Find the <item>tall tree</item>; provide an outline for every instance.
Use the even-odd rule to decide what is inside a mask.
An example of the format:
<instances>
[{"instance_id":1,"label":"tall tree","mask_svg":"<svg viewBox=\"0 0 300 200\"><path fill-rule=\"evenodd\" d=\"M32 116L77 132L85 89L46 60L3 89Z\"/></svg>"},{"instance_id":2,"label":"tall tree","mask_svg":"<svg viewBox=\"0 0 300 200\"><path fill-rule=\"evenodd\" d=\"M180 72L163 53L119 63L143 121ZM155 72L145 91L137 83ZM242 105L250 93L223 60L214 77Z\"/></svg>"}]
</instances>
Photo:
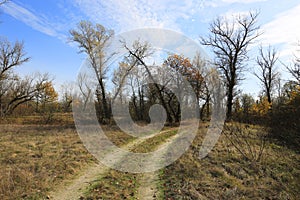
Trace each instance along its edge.
<instances>
[{"instance_id":1,"label":"tall tree","mask_svg":"<svg viewBox=\"0 0 300 200\"><path fill-rule=\"evenodd\" d=\"M0 106L0 113L2 117L12 113L17 107L27 102L31 101L35 99L37 94L38 93L44 89L46 85L43 83L45 83L50 80L49 79L48 74L43 74L45 75L40 75L26 76L25 78L21 78L15 75L13 79L8 79L3 83L5 84L0 84L1 99ZM5 88L4 90L2 89Z\"/></svg>"},{"instance_id":2,"label":"tall tree","mask_svg":"<svg viewBox=\"0 0 300 200\"><path fill-rule=\"evenodd\" d=\"M255 103L255 101L253 97L249 94L242 94L241 97L241 103L243 115L244 117L248 118L248 117L250 113L251 109Z\"/></svg>"},{"instance_id":3,"label":"tall tree","mask_svg":"<svg viewBox=\"0 0 300 200\"><path fill-rule=\"evenodd\" d=\"M14 68L21 65L26 62L28 62L30 58L26 56L26 55L23 42L19 42L11 43L5 39L4 39L0 41L0 81L7 79L13 74L13 68Z\"/></svg>"},{"instance_id":4,"label":"tall tree","mask_svg":"<svg viewBox=\"0 0 300 200\"><path fill-rule=\"evenodd\" d=\"M143 44L139 42L133 44L132 48L130 48L128 47L125 42L123 44L125 49L128 51L129 56L135 59L138 63L138 65L139 65L143 66L146 72L147 76L153 83L153 90L154 92L157 96L160 102L165 109L167 114L167 121L170 123L174 122L173 121L170 109L166 100L164 97L164 95L165 85L162 86L156 83L155 80L153 73L152 73L150 68L146 63L145 61L144 61L146 57L145 55L151 55L151 53L145 54L140 55L140 52L151 52L150 50L150 46L147 42Z\"/></svg>"},{"instance_id":5,"label":"tall tree","mask_svg":"<svg viewBox=\"0 0 300 200\"><path fill-rule=\"evenodd\" d=\"M182 82L181 77L184 77L189 83L192 87L194 91L196 97L197 103L197 109L200 115L200 98L202 98L203 93L205 89L205 83L204 78L200 72L201 68L205 65L202 58L201 58L199 54L194 58L193 62L192 62L187 58L182 55L173 54L168 57L164 62L164 67L169 67L177 72L178 72L173 78L176 80L178 89L181 90L180 83ZM178 105L177 112L178 114L180 110ZM179 90L179 94L180 94L185 91L180 92ZM178 116L176 120L179 120Z\"/></svg>"},{"instance_id":6,"label":"tall tree","mask_svg":"<svg viewBox=\"0 0 300 200\"><path fill-rule=\"evenodd\" d=\"M51 80L47 80L43 82L40 87L42 88L42 89L36 92L36 98L37 106L37 110L39 109L38 105L40 104L41 112L45 112L47 104L50 104L56 102L58 98L58 94L55 90L53 86L53 84Z\"/></svg>"},{"instance_id":7,"label":"tall tree","mask_svg":"<svg viewBox=\"0 0 300 200\"><path fill-rule=\"evenodd\" d=\"M278 60L278 56L276 50L270 46L269 46L266 51L267 52L264 52L262 47L259 48L259 55L256 60L257 63L259 68L259 72L258 73L254 73L257 78L259 79L263 86L263 90L266 96L269 103L271 104L272 102L272 95L273 91L275 88L275 83L278 79L279 78L279 74L276 70L276 63Z\"/></svg>"},{"instance_id":8,"label":"tall tree","mask_svg":"<svg viewBox=\"0 0 300 200\"><path fill-rule=\"evenodd\" d=\"M96 96L98 100L102 107L103 113L103 118L110 119L110 112L105 87L105 82L106 76L108 69L107 63L112 55L106 55L104 49L109 45L109 41L114 34L113 30L109 30L99 24L94 25L88 21L82 21L78 24L76 29L70 30L71 40L78 43L80 49L80 53L86 53L89 59L90 65L96 77L98 83L96 91Z\"/></svg>"},{"instance_id":9,"label":"tall tree","mask_svg":"<svg viewBox=\"0 0 300 200\"><path fill-rule=\"evenodd\" d=\"M201 38L202 45L211 46L215 55L215 64L218 68L224 77L225 82L227 89L227 118L231 118L232 112L233 101L235 94L235 89L238 84L243 78L242 74L245 69L245 62L248 58L247 54L249 45L260 35L259 31L259 26L256 25L258 16L258 13L249 12L249 15L240 15L235 17L231 20L225 17L220 17L214 20L210 25L210 35L206 38Z\"/></svg>"},{"instance_id":10,"label":"tall tree","mask_svg":"<svg viewBox=\"0 0 300 200\"><path fill-rule=\"evenodd\" d=\"M142 60L147 57L151 55L153 53L150 49L150 45L147 43L143 44L138 40L132 44L132 48L134 49L135 56L134 56L130 54L124 57L123 61L119 63L119 67L116 71L115 69L114 75L113 82L116 87L116 89L112 98L113 103L121 91L124 85L125 85L126 79L131 72L136 72L138 67L141 66L141 62L138 60L140 59ZM126 45L126 41L121 41L121 42L124 47L128 49ZM138 56L139 59L137 59Z\"/></svg>"},{"instance_id":11,"label":"tall tree","mask_svg":"<svg viewBox=\"0 0 300 200\"><path fill-rule=\"evenodd\" d=\"M295 60L293 65L291 66L286 66L286 68L287 68L289 72L295 80L296 84L298 84L300 87L300 57L295 57Z\"/></svg>"},{"instance_id":12,"label":"tall tree","mask_svg":"<svg viewBox=\"0 0 300 200\"><path fill-rule=\"evenodd\" d=\"M14 74L14 68L23 64L24 63L29 61L29 57L27 57L24 48L24 44L21 42L10 43L7 39L2 39L0 42L0 103L1 115L3 116L8 113L13 109L12 103L17 101L19 102L23 102L23 100L27 99L27 95L25 95L26 91L19 92L18 98L14 100L10 99L13 98L12 96L16 97L16 91L18 90L29 89L24 87L29 85L28 81L25 80L21 81L19 77ZM24 96L20 96L21 92ZM22 84L22 88L20 88L21 86ZM15 91L12 90L15 89Z\"/></svg>"},{"instance_id":13,"label":"tall tree","mask_svg":"<svg viewBox=\"0 0 300 200\"><path fill-rule=\"evenodd\" d=\"M88 108L88 104L92 102L93 100L93 94L92 89L90 85L90 81L88 75L85 73L79 73L78 77L77 78L76 84L78 85L79 91L78 93L74 93L76 94L76 98L75 99L80 102L83 106L82 107L82 111L84 111ZM79 102L74 102L77 103Z\"/></svg>"},{"instance_id":14,"label":"tall tree","mask_svg":"<svg viewBox=\"0 0 300 200\"><path fill-rule=\"evenodd\" d=\"M60 92L62 96L61 97L61 107L63 112L71 112L71 107L73 100L73 91L74 83L70 82L67 82L62 85L61 86L61 92Z\"/></svg>"}]
</instances>

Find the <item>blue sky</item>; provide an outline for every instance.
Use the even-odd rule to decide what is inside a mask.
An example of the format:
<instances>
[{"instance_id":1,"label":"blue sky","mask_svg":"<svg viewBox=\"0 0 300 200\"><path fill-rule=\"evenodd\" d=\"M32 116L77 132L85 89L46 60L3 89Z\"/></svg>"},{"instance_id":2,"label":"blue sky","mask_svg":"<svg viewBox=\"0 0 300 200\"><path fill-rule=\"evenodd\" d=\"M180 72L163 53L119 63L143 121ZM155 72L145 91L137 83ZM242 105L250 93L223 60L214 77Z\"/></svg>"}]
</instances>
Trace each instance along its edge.
<instances>
[{"instance_id":1,"label":"blue sky","mask_svg":"<svg viewBox=\"0 0 300 200\"><path fill-rule=\"evenodd\" d=\"M95 23L99 23L110 29L114 29L116 34L135 29L149 27L164 28L180 32L193 39L198 42L199 36L204 36L208 34L208 24L216 17L220 15L225 16L231 16L251 10L256 10L260 11L259 19L258 23L264 33L260 38L261 45L274 45L280 53L280 59L286 62L292 60L297 48L297 42L300 41L300 0L184 0L178 1L172 0L55 0L12 0L8 3L0 7L1 14L0 35L5 37L12 42L16 40L24 41L27 55L31 57L30 61L16 70L23 75L35 72L48 72L55 77L56 87L58 88L63 83L74 80L81 64L86 56L78 54L78 50L76 46L68 41L69 34L69 30L75 27L80 20L89 20ZM246 80L242 83L242 88L245 92L252 93L256 93L260 89L256 79L253 75L246 75ZM285 74L285 70L280 66L281 74ZM249 63L249 68L253 66Z\"/></svg>"}]
</instances>

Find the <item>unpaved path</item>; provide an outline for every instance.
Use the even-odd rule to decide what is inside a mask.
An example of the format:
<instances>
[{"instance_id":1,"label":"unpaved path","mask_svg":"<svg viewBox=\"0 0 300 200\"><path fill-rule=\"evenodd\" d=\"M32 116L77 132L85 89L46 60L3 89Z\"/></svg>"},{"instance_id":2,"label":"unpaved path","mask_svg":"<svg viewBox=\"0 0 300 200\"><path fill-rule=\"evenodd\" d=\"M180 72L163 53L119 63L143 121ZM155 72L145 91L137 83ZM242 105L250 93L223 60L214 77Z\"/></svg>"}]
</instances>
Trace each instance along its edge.
<instances>
[{"instance_id":1,"label":"unpaved path","mask_svg":"<svg viewBox=\"0 0 300 200\"><path fill-rule=\"evenodd\" d=\"M141 174L139 180L138 179L140 187L138 189L138 195L137 199L142 200L154 200L158 199L160 195L159 193L160 191L158 190L159 178L159 171L154 171L156 172L150 172ZM168 139L166 142L156 147L155 150L162 148L168 148L169 145L172 145L172 142L176 139L177 139L179 135L177 134ZM154 162L156 158L154 158L150 160Z\"/></svg>"},{"instance_id":2,"label":"unpaved path","mask_svg":"<svg viewBox=\"0 0 300 200\"><path fill-rule=\"evenodd\" d=\"M81 198L79 197L82 197L84 191L92 182L106 174L110 168L109 168L104 165L100 163L99 164L95 164L89 167L85 170L83 172L80 176L74 179L65 182L61 184L61 187L60 187L56 190L50 193L49 197L53 200L77 200ZM122 147L122 148L131 150L132 148L146 140L146 138L140 138L133 141ZM111 156L114 157L114 155ZM118 162L117 159L116 162ZM114 159L116 158L111 158Z\"/></svg>"},{"instance_id":3,"label":"unpaved path","mask_svg":"<svg viewBox=\"0 0 300 200\"><path fill-rule=\"evenodd\" d=\"M159 192L157 186L159 183L159 179L158 172L148 172L150 173L145 173L141 175L140 179L138 180L140 185L139 189L138 190L138 195L137 199L142 200L150 200L157 199L159 195Z\"/></svg>"},{"instance_id":4,"label":"unpaved path","mask_svg":"<svg viewBox=\"0 0 300 200\"><path fill-rule=\"evenodd\" d=\"M52 200L76 200L81 199L79 198L83 196L83 193L87 187L91 185L93 181L94 181L100 178L106 174L110 168L109 168L104 165L100 163L101 164L95 164L89 167L85 170L84 170L80 176L76 178L71 180L65 181L54 191L53 191L49 194L49 198ZM149 137L147 138L139 138L123 146L122 148L130 150L143 142L148 139L149 139ZM150 188L153 184L153 189L156 188L156 184L154 184L154 182L153 178L158 176L150 176L148 180L149 184L145 183L141 183L146 187L144 188ZM116 160L116 163L117 161L123 158L117 158L113 157L116 155L111 155L111 159ZM153 137L158 134L160 134L164 132L171 131L169 130L152 135L151 137Z\"/></svg>"},{"instance_id":5,"label":"unpaved path","mask_svg":"<svg viewBox=\"0 0 300 200\"><path fill-rule=\"evenodd\" d=\"M75 179L71 181L64 183L65 185L57 190L57 191L52 192L49 196L50 196L50 199L57 200L79 200L83 193L85 188L86 188L94 181L102 175L103 175L108 171L107 167L101 164L95 164L95 165L88 167L82 174L82 175Z\"/></svg>"}]
</instances>

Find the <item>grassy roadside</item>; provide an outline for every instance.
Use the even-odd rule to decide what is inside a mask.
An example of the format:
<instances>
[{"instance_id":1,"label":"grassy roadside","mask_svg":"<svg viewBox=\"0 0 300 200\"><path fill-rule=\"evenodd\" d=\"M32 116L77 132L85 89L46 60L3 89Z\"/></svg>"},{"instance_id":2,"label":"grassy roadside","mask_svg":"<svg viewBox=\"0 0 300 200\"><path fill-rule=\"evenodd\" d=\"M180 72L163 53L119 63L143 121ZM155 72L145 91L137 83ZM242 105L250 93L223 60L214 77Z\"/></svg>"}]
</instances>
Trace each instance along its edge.
<instances>
[{"instance_id":1,"label":"grassy roadside","mask_svg":"<svg viewBox=\"0 0 300 200\"><path fill-rule=\"evenodd\" d=\"M161 173L160 178L163 182L161 189L164 195L162 199L249 199L299 199L300 183L300 155L292 150L282 146L278 146L276 142L268 139L263 156L260 162L252 162L243 158L239 152L231 145L226 136L222 135L214 149L206 158L199 160L198 155L199 148L201 144L206 131L205 127L201 127L197 136L189 150L178 160L164 169ZM258 150L260 141L256 140L251 145Z\"/></svg>"},{"instance_id":2,"label":"grassy roadside","mask_svg":"<svg viewBox=\"0 0 300 200\"><path fill-rule=\"evenodd\" d=\"M278 141L269 138L262 158L259 162L252 162L243 158L239 152L230 144L227 137L222 135L214 149L206 158L199 160L198 156L199 148L206 133L206 124L202 124L192 145L183 156L171 165L159 171L158 194L157 199L269 199L300 199L300 155L292 149L281 145ZM65 126L57 125L19 125L13 124L7 125L1 124L0 129L0 199L45 199L50 190L77 176L84 169L97 161L87 152L79 138L74 127L70 125ZM136 199L139 185L140 174L124 173L110 169L107 174L98 178L87 190L83 199ZM177 129L167 127L164 132L148 139L130 150L134 152L150 152L176 134ZM122 132L116 127L104 127L105 133L117 146L122 146L133 140L134 138ZM259 149L259 141L254 139L251 143L255 149ZM253 126L249 127L259 133L260 129Z\"/></svg>"},{"instance_id":3,"label":"grassy roadside","mask_svg":"<svg viewBox=\"0 0 300 200\"><path fill-rule=\"evenodd\" d=\"M63 180L70 178L80 171L80 170L95 161L88 153L83 146L75 130L71 128L67 128L58 126L43 126L31 125L27 126L21 125L1 125L0 133L1 137L0 146L0 199L34 199L45 198L47 191Z\"/></svg>"},{"instance_id":4,"label":"grassy roadside","mask_svg":"<svg viewBox=\"0 0 300 200\"><path fill-rule=\"evenodd\" d=\"M121 172L113 169L110 169L107 174L95 181L87 190L83 199L89 200L90 199L136 199L137 194L139 185L138 181L141 175L142 174L134 174L125 172ZM166 130L159 134L144 141L131 149L132 152L146 153L154 150L158 146L164 143L169 138L177 134L177 129L169 129L171 130Z\"/></svg>"},{"instance_id":5,"label":"grassy roadside","mask_svg":"<svg viewBox=\"0 0 300 200\"><path fill-rule=\"evenodd\" d=\"M66 180L75 178L82 170L96 162L95 158L89 154L82 143L76 131L74 126L70 125L63 126L58 124L54 125L23 125L22 123L14 124L0 124L0 200L13 199L45 199L49 191L56 187L59 187ZM108 129L107 134L110 139L117 145L122 145L132 140L132 138L126 134L110 127L104 127L104 129Z\"/></svg>"}]
</instances>

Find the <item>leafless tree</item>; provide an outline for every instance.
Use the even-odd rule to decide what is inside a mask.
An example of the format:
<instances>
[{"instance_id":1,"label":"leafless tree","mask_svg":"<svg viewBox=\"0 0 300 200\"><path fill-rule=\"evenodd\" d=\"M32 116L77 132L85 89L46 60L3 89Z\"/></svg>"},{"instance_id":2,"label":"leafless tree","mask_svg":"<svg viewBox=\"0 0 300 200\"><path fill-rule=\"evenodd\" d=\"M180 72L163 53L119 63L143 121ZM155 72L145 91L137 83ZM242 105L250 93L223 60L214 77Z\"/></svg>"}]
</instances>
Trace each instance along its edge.
<instances>
[{"instance_id":1,"label":"leafless tree","mask_svg":"<svg viewBox=\"0 0 300 200\"><path fill-rule=\"evenodd\" d=\"M76 29L70 30L71 40L78 43L80 49L80 53L86 53L88 57L90 65L95 75L98 82L96 93L97 98L99 103L101 103L103 112L104 118L109 119L110 117L109 105L108 102L105 87L105 82L106 76L108 69L107 63L110 59L112 55L106 55L105 48L108 47L110 40L114 34L113 30L109 30L99 24L94 25L88 21L82 21L78 24Z\"/></svg>"},{"instance_id":2,"label":"leafless tree","mask_svg":"<svg viewBox=\"0 0 300 200\"><path fill-rule=\"evenodd\" d=\"M79 93L77 97L76 96L77 101L78 99L81 100L82 105L82 111L85 111L88 105L88 104L92 102L92 89L90 84L88 78L87 74L83 73L80 73L77 78L77 84L79 89Z\"/></svg>"},{"instance_id":3,"label":"leafless tree","mask_svg":"<svg viewBox=\"0 0 300 200\"><path fill-rule=\"evenodd\" d=\"M13 68L17 66L19 66L26 62L28 62L30 58L26 56L26 54L24 50L24 46L23 42L18 42L18 41L13 44L8 41L4 39L0 41L0 81L9 78L12 73Z\"/></svg>"},{"instance_id":4,"label":"leafless tree","mask_svg":"<svg viewBox=\"0 0 300 200\"><path fill-rule=\"evenodd\" d=\"M8 41L9 40L3 39L0 42L0 99L1 115L3 116L15 106L12 106L10 102L12 100L7 96L9 95L13 95L11 94L18 91L16 91L12 90L18 88L18 90L20 90L19 86L25 84L25 82L21 83L20 78L16 75L14 73L13 69L18 66L19 66L28 61L29 61L29 57L26 57L26 54L24 50L24 46L22 42L16 42L13 44ZM26 99L26 97L25 97L21 99ZM20 95L18 98L21 98ZM16 100L14 102L18 100L17 98Z\"/></svg>"},{"instance_id":5,"label":"leafless tree","mask_svg":"<svg viewBox=\"0 0 300 200\"><path fill-rule=\"evenodd\" d=\"M130 54L126 56L125 56L123 61L119 63L119 69L115 71L115 74L113 82L116 86L116 90L113 96L112 101L112 105L113 103L120 92L125 83L125 81L128 75L135 69L135 72L138 66L141 65L140 61L134 56ZM143 59L151 55L153 53L148 49L150 49L150 45L146 42L143 46L139 40L138 40L133 43L132 47L136 56L141 59ZM126 46L126 41L122 40L124 41L120 41L125 48L129 48Z\"/></svg>"},{"instance_id":6,"label":"leafless tree","mask_svg":"<svg viewBox=\"0 0 300 200\"><path fill-rule=\"evenodd\" d=\"M1 114L2 117L12 113L18 106L27 102L34 100L34 99L39 92L44 90L45 84L43 84L49 81L49 75L47 74L36 76L38 75L28 76L24 77L26 78L21 78L15 75L13 80L8 80L9 86L6 91L3 92L0 106Z\"/></svg>"},{"instance_id":7,"label":"leafless tree","mask_svg":"<svg viewBox=\"0 0 300 200\"><path fill-rule=\"evenodd\" d=\"M164 86L159 86L161 85L157 84L149 66L145 63L144 59L151 53L149 50L150 49L150 45L146 42L143 44L140 42L136 42L131 48L126 45L128 44L124 43L124 47L128 52L130 57L136 59L139 65L143 66L146 72L147 76L152 83L153 81L153 88L155 92L156 96L157 95L160 102L165 109L167 114L167 121L171 123L173 122L170 109L169 110L168 104L165 98L164 97L163 91L165 90ZM149 52L146 54L140 54L140 52Z\"/></svg>"},{"instance_id":8,"label":"leafless tree","mask_svg":"<svg viewBox=\"0 0 300 200\"><path fill-rule=\"evenodd\" d=\"M227 118L230 118L232 114L232 109L233 101L235 94L235 88L238 84L243 78L242 74L245 68L245 62L248 58L247 54L249 45L260 35L259 31L259 26L256 25L258 16L258 13L250 12L247 16L243 15L240 15L230 20L224 17L220 17L214 20L210 25L210 35L206 39L201 36L201 44L212 47L213 51L215 55L215 64L223 74L227 88Z\"/></svg>"},{"instance_id":9,"label":"leafless tree","mask_svg":"<svg viewBox=\"0 0 300 200\"><path fill-rule=\"evenodd\" d=\"M71 106L73 101L74 83L72 82L65 82L61 87L61 104L63 112L70 112L71 110Z\"/></svg>"},{"instance_id":10,"label":"leafless tree","mask_svg":"<svg viewBox=\"0 0 300 200\"><path fill-rule=\"evenodd\" d=\"M294 64L291 66L286 66L286 68L287 68L289 72L295 80L296 82L296 84L300 85L300 58L296 57Z\"/></svg>"},{"instance_id":11,"label":"leafless tree","mask_svg":"<svg viewBox=\"0 0 300 200\"><path fill-rule=\"evenodd\" d=\"M206 66L208 61L203 58L199 52L197 52L193 60L193 63L194 67L198 70L202 77L202 79L197 83L197 87L194 87L195 93L197 97L197 102L198 100L197 106L200 106L200 100L204 101L200 110L200 118L203 119L204 119L204 111L206 111L206 117L208 120L210 113L210 105L211 95L208 84L207 79L208 81L208 77L210 74L208 67L207 69Z\"/></svg>"},{"instance_id":12,"label":"leafless tree","mask_svg":"<svg viewBox=\"0 0 300 200\"><path fill-rule=\"evenodd\" d=\"M278 79L279 78L279 74L276 69L276 63L278 60L278 56L276 50L270 46L269 46L266 51L267 52L264 52L262 47L259 48L259 55L256 60L257 63L259 68L259 72L255 72L254 74L259 80L262 83L264 92L267 98L269 103L272 103L272 95L273 91L275 88L275 83Z\"/></svg>"}]
</instances>

